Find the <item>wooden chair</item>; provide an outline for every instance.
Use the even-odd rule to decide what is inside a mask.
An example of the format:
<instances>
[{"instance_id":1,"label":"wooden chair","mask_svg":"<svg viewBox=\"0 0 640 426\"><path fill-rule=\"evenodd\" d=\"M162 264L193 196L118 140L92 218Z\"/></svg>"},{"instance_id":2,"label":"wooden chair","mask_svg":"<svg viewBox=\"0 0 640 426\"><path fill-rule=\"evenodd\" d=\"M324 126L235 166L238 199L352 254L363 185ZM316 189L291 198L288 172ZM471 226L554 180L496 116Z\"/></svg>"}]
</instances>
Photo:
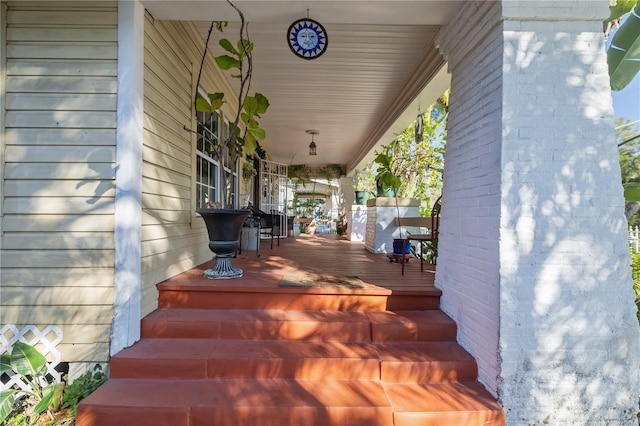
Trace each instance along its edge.
<instances>
[{"instance_id":1,"label":"wooden chair","mask_svg":"<svg viewBox=\"0 0 640 426\"><path fill-rule=\"evenodd\" d=\"M410 234L403 241L402 253L406 253L406 245L413 241L418 241L420 248L420 261L421 273L423 270L423 242L431 242L434 253L434 263L438 253L437 250L441 204L441 195L435 202L431 212L431 227L429 233ZM402 275L404 275L404 265L406 260L403 257L401 261L402 265Z\"/></svg>"}]
</instances>

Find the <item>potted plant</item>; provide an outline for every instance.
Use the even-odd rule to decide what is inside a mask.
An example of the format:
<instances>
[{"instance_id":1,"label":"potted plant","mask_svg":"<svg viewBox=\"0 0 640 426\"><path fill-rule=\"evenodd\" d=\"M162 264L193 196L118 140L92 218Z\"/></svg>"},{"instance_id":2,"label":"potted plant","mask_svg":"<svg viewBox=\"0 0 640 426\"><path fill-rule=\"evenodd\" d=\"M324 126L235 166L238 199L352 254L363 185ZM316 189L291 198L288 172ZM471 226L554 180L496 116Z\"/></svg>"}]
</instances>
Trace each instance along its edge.
<instances>
[{"instance_id":1,"label":"potted plant","mask_svg":"<svg viewBox=\"0 0 640 426\"><path fill-rule=\"evenodd\" d=\"M375 184L375 178L374 173L371 167L368 167L362 170L356 170L354 177L355 203L358 205L366 205L366 202L371 194L374 194Z\"/></svg>"},{"instance_id":2,"label":"potted plant","mask_svg":"<svg viewBox=\"0 0 640 426\"><path fill-rule=\"evenodd\" d=\"M256 170L251 163L247 161L243 163L242 168L242 175L245 180L249 180L250 179L257 175L257 171Z\"/></svg>"},{"instance_id":3,"label":"potted plant","mask_svg":"<svg viewBox=\"0 0 640 426\"><path fill-rule=\"evenodd\" d=\"M258 119L267 111L269 103L266 97L259 93L249 95L253 68L252 61L253 44L249 38L243 12L229 0L226 1L236 10L240 18L239 40L234 44L224 37L218 42L227 54L215 57L215 63L221 70L234 72L234 77L239 78L239 88L237 96L237 108L234 116L229 125L229 129L224 140L216 146L212 154L220 161L227 154L234 166L242 155L252 155L258 146L258 141L266 137L266 133L259 125ZM246 209L234 209L232 191L225 191L222 208L204 208L196 210L206 223L209 239L209 247L216 255L216 264L204 272L204 276L212 279L235 278L243 276L243 271L233 265L231 258L239 248L242 225L251 210ZM216 114L225 101L223 92L208 93L206 100L195 95L195 107L197 111ZM213 20L206 40L196 87L198 87L207 51L208 42L214 28L222 31L223 24ZM222 188L228 188L230 176L222 172Z\"/></svg>"},{"instance_id":4,"label":"potted plant","mask_svg":"<svg viewBox=\"0 0 640 426\"><path fill-rule=\"evenodd\" d=\"M293 165L289 165L287 170L288 174L288 178L293 181L296 187L301 184L301 185L305 185L311 181L311 169L308 165L304 164L297 164Z\"/></svg>"},{"instance_id":5,"label":"potted plant","mask_svg":"<svg viewBox=\"0 0 640 426\"><path fill-rule=\"evenodd\" d=\"M343 175L343 167L339 164L326 164L318 169L318 174L330 183L335 179L341 178L339 177Z\"/></svg>"},{"instance_id":6,"label":"potted plant","mask_svg":"<svg viewBox=\"0 0 640 426\"><path fill-rule=\"evenodd\" d=\"M376 180L377 196L382 197L396 197L397 218L400 214L397 198L399 189L402 183L398 175L398 163L394 161L390 146L384 146L384 152L376 154L374 162L377 166ZM393 250L394 254L403 255L405 256L410 253L410 245L405 243L405 238L403 237L402 226L399 226L400 238L393 238ZM403 254L403 247L405 247L405 251Z\"/></svg>"},{"instance_id":7,"label":"potted plant","mask_svg":"<svg viewBox=\"0 0 640 426\"><path fill-rule=\"evenodd\" d=\"M396 196L401 185L401 181L397 174L396 165L393 160L393 158L387 149L385 152L377 154L374 161L377 165L377 169L375 178L377 190L377 196L382 197L392 197Z\"/></svg>"}]
</instances>

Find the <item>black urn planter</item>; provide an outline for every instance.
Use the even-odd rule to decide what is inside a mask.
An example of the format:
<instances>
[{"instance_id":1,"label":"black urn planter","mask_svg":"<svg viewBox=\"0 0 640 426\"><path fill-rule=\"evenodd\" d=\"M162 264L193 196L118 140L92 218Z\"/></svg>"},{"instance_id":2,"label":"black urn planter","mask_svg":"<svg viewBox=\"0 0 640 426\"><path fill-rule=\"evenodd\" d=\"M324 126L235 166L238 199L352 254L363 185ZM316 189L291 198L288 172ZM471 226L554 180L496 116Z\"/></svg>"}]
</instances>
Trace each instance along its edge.
<instances>
[{"instance_id":1,"label":"black urn planter","mask_svg":"<svg viewBox=\"0 0 640 426\"><path fill-rule=\"evenodd\" d=\"M243 209L198 209L197 211L201 216L205 222L207 228L209 239L209 249L216 254L216 262L212 268L204 271L203 275L207 278L212 279L226 279L242 277L243 273L242 269L235 267L232 262L232 257L239 247L240 243L240 236L243 224L250 211Z\"/></svg>"}]
</instances>

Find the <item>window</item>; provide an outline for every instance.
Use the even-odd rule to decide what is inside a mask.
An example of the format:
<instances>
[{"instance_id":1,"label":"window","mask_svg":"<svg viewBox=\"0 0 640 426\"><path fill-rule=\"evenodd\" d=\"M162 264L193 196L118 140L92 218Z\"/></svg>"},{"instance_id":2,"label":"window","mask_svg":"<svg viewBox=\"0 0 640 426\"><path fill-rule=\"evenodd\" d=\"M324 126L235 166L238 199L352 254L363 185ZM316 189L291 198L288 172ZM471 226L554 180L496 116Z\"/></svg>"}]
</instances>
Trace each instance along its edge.
<instances>
[{"instance_id":1,"label":"window","mask_svg":"<svg viewBox=\"0 0 640 426\"><path fill-rule=\"evenodd\" d=\"M223 168L225 175L226 188L223 189L226 199L231 200L231 206L237 207L238 169L237 164L232 164L232 159L227 150L225 151L222 158ZM224 120L223 137L226 138L229 131L229 122Z\"/></svg>"},{"instance_id":2,"label":"window","mask_svg":"<svg viewBox=\"0 0 640 426\"><path fill-rule=\"evenodd\" d=\"M219 114L209 113L197 112L197 123L198 135L196 160L197 164L196 180L197 208L202 208L213 207L213 204L220 201L219 194L219 163L215 154L215 150L220 140L219 127L220 119Z\"/></svg>"},{"instance_id":3,"label":"window","mask_svg":"<svg viewBox=\"0 0 640 426\"><path fill-rule=\"evenodd\" d=\"M229 129L229 123L218 113L209 113L197 112L197 127L198 137L196 153L197 158L196 185L197 208L213 207L217 203L224 204L225 199L231 200L233 206L237 206L238 174L237 164L232 164L232 158L226 150L219 155L217 151L220 141L225 139ZM227 187L222 188L225 182Z\"/></svg>"}]
</instances>

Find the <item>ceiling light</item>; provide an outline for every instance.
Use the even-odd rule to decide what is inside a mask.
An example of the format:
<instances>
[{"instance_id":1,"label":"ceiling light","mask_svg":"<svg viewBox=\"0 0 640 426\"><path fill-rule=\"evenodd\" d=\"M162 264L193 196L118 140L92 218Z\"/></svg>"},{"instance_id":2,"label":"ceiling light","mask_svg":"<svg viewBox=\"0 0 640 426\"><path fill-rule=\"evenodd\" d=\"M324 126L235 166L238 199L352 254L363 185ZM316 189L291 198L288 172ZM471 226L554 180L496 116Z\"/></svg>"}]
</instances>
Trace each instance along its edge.
<instances>
[{"instance_id":1,"label":"ceiling light","mask_svg":"<svg viewBox=\"0 0 640 426\"><path fill-rule=\"evenodd\" d=\"M309 145L309 155L313 156L317 155L316 144L314 141L314 136L319 134L320 133L316 130L310 129L305 132L312 135L312 140L310 144Z\"/></svg>"}]
</instances>

